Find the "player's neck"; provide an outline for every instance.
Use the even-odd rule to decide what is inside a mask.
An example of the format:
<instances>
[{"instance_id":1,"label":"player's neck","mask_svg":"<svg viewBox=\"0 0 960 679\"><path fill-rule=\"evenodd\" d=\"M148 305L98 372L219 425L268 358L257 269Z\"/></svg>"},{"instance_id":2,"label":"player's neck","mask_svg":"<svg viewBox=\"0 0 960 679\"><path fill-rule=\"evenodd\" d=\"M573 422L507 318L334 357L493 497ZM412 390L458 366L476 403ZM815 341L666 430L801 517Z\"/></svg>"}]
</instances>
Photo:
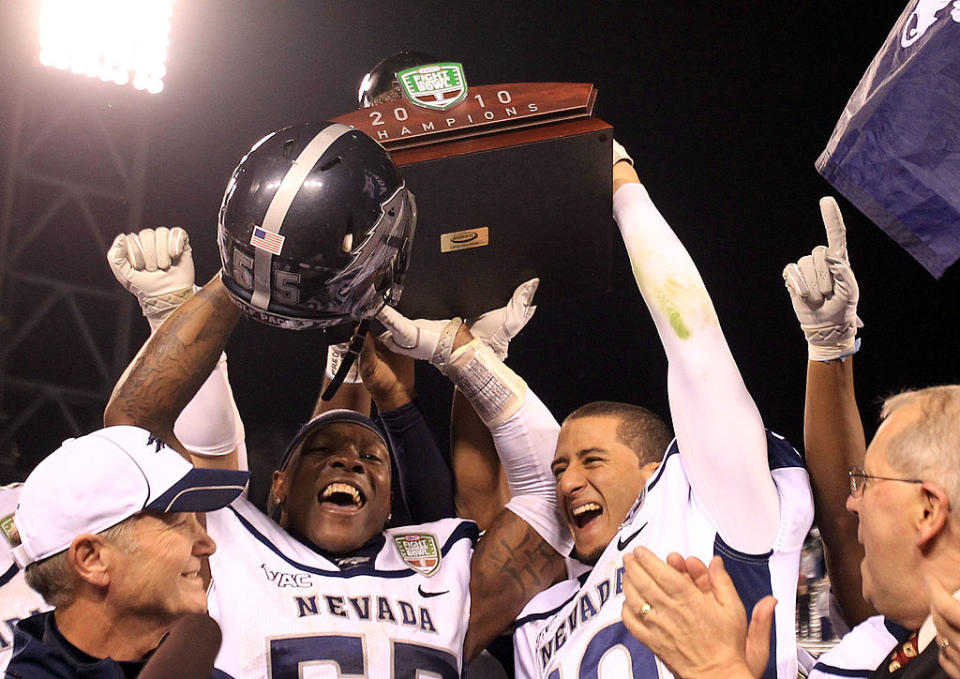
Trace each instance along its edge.
<instances>
[{"instance_id":1,"label":"player's neck","mask_svg":"<svg viewBox=\"0 0 960 679\"><path fill-rule=\"evenodd\" d=\"M368 558L371 565L377 554L383 549L386 539L383 533L377 533L368 541L363 545L356 549L349 552L337 553L328 551L314 544L306 538L298 533L288 528L287 531L291 536L313 551L332 562L337 563L344 559L348 559L358 557L364 557Z\"/></svg>"}]
</instances>

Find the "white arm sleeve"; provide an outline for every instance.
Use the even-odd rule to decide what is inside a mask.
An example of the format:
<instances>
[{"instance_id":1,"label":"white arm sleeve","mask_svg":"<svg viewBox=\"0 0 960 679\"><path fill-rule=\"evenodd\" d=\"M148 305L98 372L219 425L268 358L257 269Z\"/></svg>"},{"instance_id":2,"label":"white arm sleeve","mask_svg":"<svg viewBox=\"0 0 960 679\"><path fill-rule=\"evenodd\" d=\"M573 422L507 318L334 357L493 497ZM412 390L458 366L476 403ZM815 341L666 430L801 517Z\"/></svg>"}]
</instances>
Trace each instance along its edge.
<instances>
[{"instance_id":1,"label":"white arm sleeve","mask_svg":"<svg viewBox=\"0 0 960 679\"><path fill-rule=\"evenodd\" d=\"M777 492L768 468L766 438L760 413L747 390L724 337L707 290L689 254L650 199L644 186L632 182L620 188L613 197L614 215L620 229L639 288L657 328L668 359L668 391L670 408L683 466L697 501L708 511L726 544L746 553L764 553L772 547L779 527L779 506Z\"/></svg>"},{"instance_id":2,"label":"white arm sleeve","mask_svg":"<svg viewBox=\"0 0 960 679\"><path fill-rule=\"evenodd\" d=\"M444 371L461 392L490 431L512 496L505 507L522 519L559 553L566 556L572 548L572 540L558 509L556 485L551 468L559 431L559 424L538 397L529 390L525 382L500 360L481 340L475 338L451 354Z\"/></svg>"},{"instance_id":3,"label":"white arm sleeve","mask_svg":"<svg viewBox=\"0 0 960 679\"><path fill-rule=\"evenodd\" d=\"M177 438L190 452L201 456L214 457L228 454L238 448L244 448L242 444L245 436L244 428L234 400L228 377L226 355L222 353L217 365L192 400L188 403L175 422L174 431ZM246 470L245 453L239 462L241 470Z\"/></svg>"},{"instance_id":4,"label":"white arm sleeve","mask_svg":"<svg viewBox=\"0 0 960 679\"><path fill-rule=\"evenodd\" d=\"M556 485L551 468L559 431L559 424L539 398L528 388L523 404L510 418L490 430L512 494L506 508L524 520L549 544L560 554L566 556L573 548L572 538L559 510L556 494Z\"/></svg>"}]
</instances>

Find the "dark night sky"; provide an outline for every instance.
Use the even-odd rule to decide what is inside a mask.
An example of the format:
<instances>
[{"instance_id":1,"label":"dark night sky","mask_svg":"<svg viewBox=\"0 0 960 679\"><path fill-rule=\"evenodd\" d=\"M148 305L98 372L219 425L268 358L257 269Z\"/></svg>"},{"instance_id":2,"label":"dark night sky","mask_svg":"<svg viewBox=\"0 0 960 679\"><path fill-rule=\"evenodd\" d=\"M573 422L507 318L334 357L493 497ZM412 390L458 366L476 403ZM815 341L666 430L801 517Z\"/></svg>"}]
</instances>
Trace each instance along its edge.
<instances>
[{"instance_id":1,"label":"dark night sky","mask_svg":"<svg viewBox=\"0 0 960 679\"><path fill-rule=\"evenodd\" d=\"M215 242L216 213L225 183L241 155L266 132L289 123L333 117L354 109L357 84L372 64L403 47L462 62L472 84L542 81L594 82L599 89L598 112L634 156L639 173L657 205L690 250L710 290L733 351L768 425L800 444L806 348L781 282L782 267L824 241L816 200L831 190L813 167L852 89L902 10L904 2L742 0L726 2L368 2L179 0L175 8L165 92L138 104L151 110L150 168L144 225L182 225L193 241L200 278L212 275L218 263ZM602 398L640 403L666 414L665 363L660 344L630 275L622 245L616 243L613 293L543 306L511 350L511 364L561 417L581 403ZM852 262L860 282L863 349L856 359L860 401L871 429L877 396L905 387L959 380L953 323L959 276L954 269L938 282L843 199ZM308 414L322 370L324 352L313 334L282 332L244 322L229 345L232 381L250 434L272 422L288 433ZM23 68L38 76L32 93L41 106L55 106L39 67L25 67L9 53L32 28L6 2L4 31L17 30L20 41L7 41L1 84L5 93ZM419 373L421 390L442 437L449 391L428 366ZM57 87L85 87L105 105L125 94L81 77L57 74ZM71 262L104 289L114 284L103 259L92 251L86 261L78 254ZM77 139L64 141L61 154L96 166L97 146ZM25 450L51 434L39 422L20 436ZM52 240L31 245L38 253L56 247ZM137 317L136 339L146 336L145 324ZM120 222L104 238L124 229Z\"/></svg>"}]
</instances>

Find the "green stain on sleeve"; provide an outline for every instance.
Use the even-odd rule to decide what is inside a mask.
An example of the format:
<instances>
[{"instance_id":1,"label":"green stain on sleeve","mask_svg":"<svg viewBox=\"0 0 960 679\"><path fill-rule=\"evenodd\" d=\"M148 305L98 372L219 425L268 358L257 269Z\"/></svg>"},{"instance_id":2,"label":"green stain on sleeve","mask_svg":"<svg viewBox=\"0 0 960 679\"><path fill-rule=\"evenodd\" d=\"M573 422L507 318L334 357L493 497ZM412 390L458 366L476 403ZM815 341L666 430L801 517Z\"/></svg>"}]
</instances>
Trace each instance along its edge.
<instances>
[{"instance_id":1,"label":"green stain on sleeve","mask_svg":"<svg viewBox=\"0 0 960 679\"><path fill-rule=\"evenodd\" d=\"M634 252L631 257L632 269L638 285L651 307L650 311L665 317L678 338L682 340L688 340L702 324L704 320L713 317L711 303L702 283L694 270L692 275L676 274L662 261L657 260L656 254L651 252Z\"/></svg>"},{"instance_id":2,"label":"green stain on sleeve","mask_svg":"<svg viewBox=\"0 0 960 679\"><path fill-rule=\"evenodd\" d=\"M678 310L672 308L667 310L667 315L671 326L679 338L684 340L689 338L691 333L684 321L682 316Z\"/></svg>"}]
</instances>

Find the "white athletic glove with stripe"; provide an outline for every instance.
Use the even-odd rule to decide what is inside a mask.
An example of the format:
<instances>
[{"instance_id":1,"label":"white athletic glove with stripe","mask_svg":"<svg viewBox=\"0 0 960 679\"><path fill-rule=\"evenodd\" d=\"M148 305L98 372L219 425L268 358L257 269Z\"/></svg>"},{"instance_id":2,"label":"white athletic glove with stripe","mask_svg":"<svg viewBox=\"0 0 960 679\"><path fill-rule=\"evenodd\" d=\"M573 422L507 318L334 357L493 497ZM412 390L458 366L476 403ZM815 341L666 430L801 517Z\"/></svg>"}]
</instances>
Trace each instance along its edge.
<instances>
[{"instance_id":1,"label":"white athletic glove with stripe","mask_svg":"<svg viewBox=\"0 0 960 679\"><path fill-rule=\"evenodd\" d=\"M143 312L154 332L174 310L193 295L195 274L192 252L186 231L179 227L172 228L160 227L156 229L145 229L136 234L121 234L116 237L107 254L107 259L113 273L122 286L136 296Z\"/></svg>"},{"instance_id":2,"label":"white athletic glove with stripe","mask_svg":"<svg viewBox=\"0 0 960 679\"><path fill-rule=\"evenodd\" d=\"M409 319L387 305L375 316L388 330L378 337L392 352L419 360L427 360L445 374L449 362L456 334L462 324L462 319L458 318L443 320Z\"/></svg>"},{"instance_id":3,"label":"white athletic glove with stripe","mask_svg":"<svg viewBox=\"0 0 960 679\"><path fill-rule=\"evenodd\" d=\"M408 319L391 307L386 307L377 314L377 318L388 330L378 338L393 352L420 360L427 360L451 380L471 404L481 419L491 429L509 419L524 403L527 391L526 383L494 355L494 351L481 340L475 337L454 351L453 344L462 325L461 319L431 321L420 319L414 320Z\"/></svg>"},{"instance_id":4,"label":"white athletic glove with stripe","mask_svg":"<svg viewBox=\"0 0 960 679\"><path fill-rule=\"evenodd\" d=\"M855 353L860 346L855 333L863 325L857 315L859 288L849 263L845 226L836 200L830 196L820 199L820 208L827 236L827 246L817 246L812 253L785 267L783 275L794 309L808 343L809 360L826 361L847 357Z\"/></svg>"},{"instance_id":5,"label":"white athletic glove with stripe","mask_svg":"<svg viewBox=\"0 0 960 679\"><path fill-rule=\"evenodd\" d=\"M195 270L188 235L181 227L145 229L136 234L120 234L114 240L107 254L107 260L115 277L124 288L136 296L153 334L173 311L190 298L197 289L194 285ZM239 469L247 469L244 427L236 407L228 377L226 354L222 353L216 367L176 420L174 430L176 436L193 455L209 458L221 457L237 449Z\"/></svg>"},{"instance_id":6,"label":"white athletic glove with stripe","mask_svg":"<svg viewBox=\"0 0 960 679\"><path fill-rule=\"evenodd\" d=\"M531 304L539 283L539 278L533 278L517 287L507 305L487 312L472 320L467 320L467 326L473 336L485 343L502 362L508 355L509 342L525 327L536 311L536 306Z\"/></svg>"}]
</instances>

